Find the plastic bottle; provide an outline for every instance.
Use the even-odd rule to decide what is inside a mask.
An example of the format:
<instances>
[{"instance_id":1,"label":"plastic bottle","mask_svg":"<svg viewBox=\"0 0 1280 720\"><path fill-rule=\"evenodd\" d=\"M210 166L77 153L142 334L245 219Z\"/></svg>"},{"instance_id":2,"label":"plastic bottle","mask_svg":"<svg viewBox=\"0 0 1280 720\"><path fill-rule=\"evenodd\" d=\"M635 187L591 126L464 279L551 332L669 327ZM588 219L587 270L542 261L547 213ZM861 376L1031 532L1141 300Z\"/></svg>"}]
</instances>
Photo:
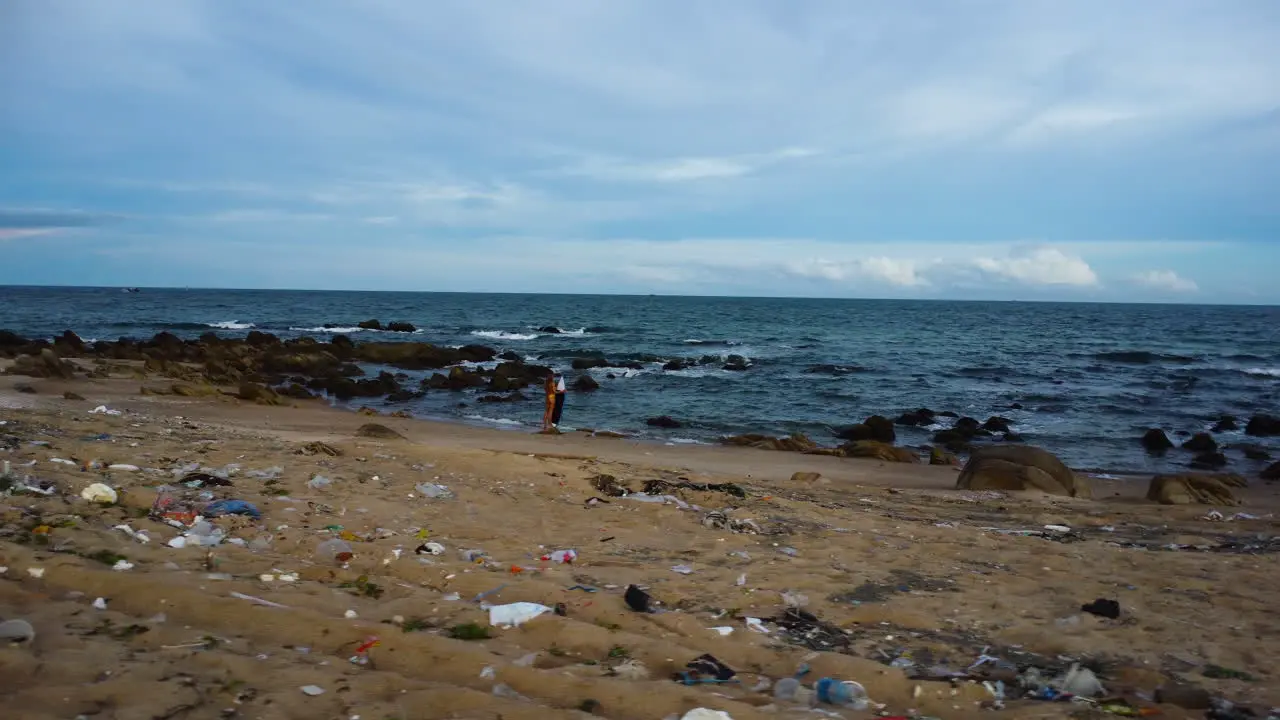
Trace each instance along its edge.
<instances>
[{"instance_id":1,"label":"plastic bottle","mask_svg":"<svg viewBox=\"0 0 1280 720\"><path fill-rule=\"evenodd\" d=\"M317 558L323 561L335 561L341 563L345 563L351 560L354 554L350 545L346 541L335 538L320 543L317 548L316 553Z\"/></svg>"},{"instance_id":2,"label":"plastic bottle","mask_svg":"<svg viewBox=\"0 0 1280 720\"><path fill-rule=\"evenodd\" d=\"M818 680L814 687L817 702L848 708L860 711L868 709L870 703L865 689L861 684L851 681L843 681L825 677Z\"/></svg>"},{"instance_id":3,"label":"plastic bottle","mask_svg":"<svg viewBox=\"0 0 1280 720\"><path fill-rule=\"evenodd\" d=\"M773 697L778 700L789 701L794 700L798 689L801 687L801 683L796 678L782 678L776 682L773 688Z\"/></svg>"}]
</instances>

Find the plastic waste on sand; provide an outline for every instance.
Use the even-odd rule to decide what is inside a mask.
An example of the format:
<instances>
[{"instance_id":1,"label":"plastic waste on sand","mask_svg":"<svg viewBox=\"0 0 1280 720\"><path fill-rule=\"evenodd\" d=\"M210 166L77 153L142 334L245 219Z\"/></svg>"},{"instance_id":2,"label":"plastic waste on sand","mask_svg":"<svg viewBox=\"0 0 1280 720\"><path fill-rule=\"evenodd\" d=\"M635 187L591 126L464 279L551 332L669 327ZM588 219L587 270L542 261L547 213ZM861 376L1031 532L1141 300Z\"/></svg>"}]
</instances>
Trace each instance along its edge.
<instances>
[{"instance_id":1,"label":"plastic waste on sand","mask_svg":"<svg viewBox=\"0 0 1280 720\"><path fill-rule=\"evenodd\" d=\"M354 554L352 548L346 541L335 538L320 543L317 548L316 553L317 560L326 561L333 561L345 563L353 558Z\"/></svg>"},{"instance_id":2,"label":"plastic waste on sand","mask_svg":"<svg viewBox=\"0 0 1280 720\"><path fill-rule=\"evenodd\" d=\"M489 623L494 626L505 627L516 627L543 614L553 612L552 608L537 603L520 602L511 604L489 607Z\"/></svg>"},{"instance_id":3,"label":"plastic waste on sand","mask_svg":"<svg viewBox=\"0 0 1280 720\"><path fill-rule=\"evenodd\" d=\"M320 489L329 486L332 482L331 478L321 475L315 475L312 479L307 482L307 486L312 489Z\"/></svg>"},{"instance_id":4,"label":"plastic waste on sand","mask_svg":"<svg viewBox=\"0 0 1280 720\"><path fill-rule=\"evenodd\" d=\"M861 711L867 709L870 704L865 688L859 683L852 681L843 681L823 677L814 684L814 691L819 702Z\"/></svg>"},{"instance_id":5,"label":"plastic waste on sand","mask_svg":"<svg viewBox=\"0 0 1280 720\"><path fill-rule=\"evenodd\" d=\"M261 514L257 507L247 501L231 499L226 499L213 502L209 504L201 511L203 515L210 517L218 517L224 515L246 515L255 518L260 518Z\"/></svg>"},{"instance_id":6,"label":"plastic waste on sand","mask_svg":"<svg viewBox=\"0 0 1280 720\"><path fill-rule=\"evenodd\" d=\"M679 720L733 720L729 714L723 711L700 708L696 708L683 715Z\"/></svg>"},{"instance_id":7,"label":"plastic waste on sand","mask_svg":"<svg viewBox=\"0 0 1280 720\"><path fill-rule=\"evenodd\" d=\"M112 488L102 483L93 483L84 489L81 493L81 497L88 501L103 504L115 504L118 500L118 493Z\"/></svg>"},{"instance_id":8,"label":"plastic waste on sand","mask_svg":"<svg viewBox=\"0 0 1280 720\"><path fill-rule=\"evenodd\" d=\"M27 642L33 640L35 636L35 631L32 625L25 620L19 619L15 619L0 622L0 641L9 642Z\"/></svg>"},{"instance_id":9,"label":"plastic waste on sand","mask_svg":"<svg viewBox=\"0 0 1280 720\"><path fill-rule=\"evenodd\" d=\"M433 483L420 483L414 487L422 496L429 498L452 498L453 494L446 486Z\"/></svg>"}]
</instances>

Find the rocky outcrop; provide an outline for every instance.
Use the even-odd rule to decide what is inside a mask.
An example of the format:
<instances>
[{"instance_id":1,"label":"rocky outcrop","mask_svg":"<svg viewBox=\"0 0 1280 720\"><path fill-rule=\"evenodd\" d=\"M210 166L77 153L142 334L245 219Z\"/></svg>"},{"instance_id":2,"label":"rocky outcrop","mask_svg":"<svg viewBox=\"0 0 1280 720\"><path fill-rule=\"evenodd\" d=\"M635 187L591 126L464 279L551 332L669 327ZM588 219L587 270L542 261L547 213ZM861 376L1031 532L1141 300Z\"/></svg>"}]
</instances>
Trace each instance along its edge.
<instances>
[{"instance_id":1,"label":"rocky outcrop","mask_svg":"<svg viewBox=\"0 0 1280 720\"><path fill-rule=\"evenodd\" d=\"M1247 481L1241 476L1229 474L1208 474L1188 473L1175 475L1157 475L1151 479L1146 499L1162 504L1171 505L1198 504L1213 505L1234 505L1238 503L1230 489L1247 487Z\"/></svg>"},{"instance_id":2,"label":"rocky outcrop","mask_svg":"<svg viewBox=\"0 0 1280 720\"><path fill-rule=\"evenodd\" d=\"M669 416L650 417L645 421L647 426L667 429L678 429L683 427L682 423Z\"/></svg>"},{"instance_id":3,"label":"rocky outcrop","mask_svg":"<svg viewBox=\"0 0 1280 720\"><path fill-rule=\"evenodd\" d=\"M1270 460L1272 456L1270 451L1260 445L1250 444L1231 444L1230 449L1239 450L1248 460L1261 461Z\"/></svg>"},{"instance_id":4,"label":"rocky outcrop","mask_svg":"<svg viewBox=\"0 0 1280 720\"><path fill-rule=\"evenodd\" d=\"M1271 437L1280 436L1280 417L1277 417L1265 414L1257 414L1252 417L1246 425L1245 432L1248 435L1260 437Z\"/></svg>"},{"instance_id":5,"label":"rocky outcrop","mask_svg":"<svg viewBox=\"0 0 1280 720\"><path fill-rule=\"evenodd\" d=\"M835 437L852 442L871 440L883 443L892 444L896 441L896 433L893 422L880 415L872 415L859 424L839 429L835 433Z\"/></svg>"},{"instance_id":6,"label":"rocky outcrop","mask_svg":"<svg viewBox=\"0 0 1280 720\"><path fill-rule=\"evenodd\" d=\"M812 484L818 481L821 477L820 473L814 472L801 472L795 472L791 477L792 482L804 484Z\"/></svg>"},{"instance_id":7,"label":"rocky outcrop","mask_svg":"<svg viewBox=\"0 0 1280 720\"><path fill-rule=\"evenodd\" d=\"M920 409L901 414L895 421L896 424L906 426L925 426L933 424L936 420L937 415L932 410L925 408Z\"/></svg>"},{"instance_id":8,"label":"rocky outcrop","mask_svg":"<svg viewBox=\"0 0 1280 720\"><path fill-rule=\"evenodd\" d=\"M840 447L840 451L845 457L854 458L866 458L879 460L887 462L912 463L919 463L920 459L914 452L908 449L873 440L863 440L845 444Z\"/></svg>"},{"instance_id":9,"label":"rocky outcrop","mask_svg":"<svg viewBox=\"0 0 1280 720\"><path fill-rule=\"evenodd\" d=\"M736 354L732 354L727 357L722 369L728 371L743 372L749 369L750 363L746 357Z\"/></svg>"},{"instance_id":10,"label":"rocky outcrop","mask_svg":"<svg viewBox=\"0 0 1280 720\"><path fill-rule=\"evenodd\" d=\"M1013 491L1036 490L1055 495L1086 498L1091 497L1091 488L1086 477L1076 475L1053 454L1040 448L1029 446L989 446L975 450L962 470L957 482L957 488L969 490L994 490Z\"/></svg>"},{"instance_id":11,"label":"rocky outcrop","mask_svg":"<svg viewBox=\"0 0 1280 720\"><path fill-rule=\"evenodd\" d=\"M1195 433L1193 436L1182 444L1182 448L1193 452L1202 453L1210 453L1218 451L1218 445L1215 439L1209 433Z\"/></svg>"},{"instance_id":12,"label":"rocky outcrop","mask_svg":"<svg viewBox=\"0 0 1280 720\"><path fill-rule=\"evenodd\" d=\"M1001 416L993 416L986 420L981 427L982 429L992 433L1010 433L1012 421Z\"/></svg>"},{"instance_id":13,"label":"rocky outcrop","mask_svg":"<svg viewBox=\"0 0 1280 720\"><path fill-rule=\"evenodd\" d=\"M1228 415L1221 415L1210 430L1214 433L1219 433L1235 431L1239 429L1238 422L1234 416Z\"/></svg>"},{"instance_id":14,"label":"rocky outcrop","mask_svg":"<svg viewBox=\"0 0 1280 720\"><path fill-rule=\"evenodd\" d=\"M571 367L575 370L587 370L597 368L602 368L609 367L609 361L602 357L576 357L571 360Z\"/></svg>"},{"instance_id":15,"label":"rocky outcrop","mask_svg":"<svg viewBox=\"0 0 1280 720\"><path fill-rule=\"evenodd\" d=\"M1218 470L1224 467L1228 464L1228 460L1222 452L1214 451L1208 451L1197 454L1190 462L1189 466L1194 469L1201 470Z\"/></svg>"},{"instance_id":16,"label":"rocky outcrop","mask_svg":"<svg viewBox=\"0 0 1280 720\"><path fill-rule=\"evenodd\" d=\"M360 437L380 439L405 439L403 435L396 431L384 425L376 423L368 423L359 427L356 431L356 436Z\"/></svg>"},{"instance_id":17,"label":"rocky outcrop","mask_svg":"<svg viewBox=\"0 0 1280 720\"><path fill-rule=\"evenodd\" d=\"M368 330L382 330L382 323L377 319L371 319L357 323L357 327Z\"/></svg>"},{"instance_id":18,"label":"rocky outcrop","mask_svg":"<svg viewBox=\"0 0 1280 720\"><path fill-rule=\"evenodd\" d=\"M572 384L572 389L577 392L594 392L600 388L600 384L590 375L584 373L576 378Z\"/></svg>"},{"instance_id":19,"label":"rocky outcrop","mask_svg":"<svg viewBox=\"0 0 1280 720\"><path fill-rule=\"evenodd\" d=\"M391 332L406 333L413 333L417 331L417 329L413 324L406 322L391 322L385 326L384 330Z\"/></svg>"},{"instance_id":20,"label":"rocky outcrop","mask_svg":"<svg viewBox=\"0 0 1280 720\"><path fill-rule=\"evenodd\" d=\"M1141 443L1148 453L1156 454L1164 452L1174 447L1173 443L1162 429L1156 428L1151 428L1142 436Z\"/></svg>"},{"instance_id":21,"label":"rocky outcrop","mask_svg":"<svg viewBox=\"0 0 1280 720\"><path fill-rule=\"evenodd\" d=\"M742 447L750 447L778 451L805 452L817 449L817 444L803 434L796 433L786 437L776 437L759 434L746 434L728 437L721 439L724 444Z\"/></svg>"},{"instance_id":22,"label":"rocky outcrop","mask_svg":"<svg viewBox=\"0 0 1280 720\"><path fill-rule=\"evenodd\" d=\"M264 405L278 405L282 402L280 396L270 388L260 384L249 382L242 382L237 390L236 397L242 400Z\"/></svg>"},{"instance_id":23,"label":"rocky outcrop","mask_svg":"<svg viewBox=\"0 0 1280 720\"><path fill-rule=\"evenodd\" d=\"M55 351L49 348L44 348L35 355L19 355L6 372L6 374L42 378L72 379L75 374L75 366L59 357Z\"/></svg>"},{"instance_id":24,"label":"rocky outcrop","mask_svg":"<svg viewBox=\"0 0 1280 720\"><path fill-rule=\"evenodd\" d=\"M1280 462L1275 462L1270 465L1261 472L1260 475L1261 479L1268 481L1273 481L1280 480Z\"/></svg>"}]
</instances>

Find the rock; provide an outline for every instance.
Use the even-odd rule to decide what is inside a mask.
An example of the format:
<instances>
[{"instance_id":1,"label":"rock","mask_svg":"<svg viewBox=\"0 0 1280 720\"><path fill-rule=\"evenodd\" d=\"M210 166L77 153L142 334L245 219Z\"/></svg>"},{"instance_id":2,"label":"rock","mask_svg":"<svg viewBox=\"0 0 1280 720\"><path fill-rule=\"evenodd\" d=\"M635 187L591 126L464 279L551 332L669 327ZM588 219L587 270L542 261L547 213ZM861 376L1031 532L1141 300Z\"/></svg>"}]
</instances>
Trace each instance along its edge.
<instances>
[{"instance_id":1,"label":"rock","mask_svg":"<svg viewBox=\"0 0 1280 720\"><path fill-rule=\"evenodd\" d=\"M590 375L585 373L578 376L572 384L572 390L579 392L592 392L600 389L600 384Z\"/></svg>"},{"instance_id":2,"label":"rock","mask_svg":"<svg viewBox=\"0 0 1280 720\"><path fill-rule=\"evenodd\" d=\"M572 369L577 370L584 370L608 367L609 363L605 358L591 357L579 357L572 359L571 364Z\"/></svg>"},{"instance_id":3,"label":"rock","mask_svg":"<svg viewBox=\"0 0 1280 720\"><path fill-rule=\"evenodd\" d=\"M1280 462L1275 462L1270 465L1261 472L1260 475L1261 479L1268 481L1273 481L1280 480Z\"/></svg>"},{"instance_id":4,"label":"rock","mask_svg":"<svg viewBox=\"0 0 1280 720\"><path fill-rule=\"evenodd\" d=\"M1229 448L1240 450L1247 460L1263 461L1270 460L1272 456L1269 450L1258 445L1248 444L1233 444Z\"/></svg>"},{"instance_id":5,"label":"rock","mask_svg":"<svg viewBox=\"0 0 1280 720\"><path fill-rule=\"evenodd\" d=\"M787 437L774 437L753 433L723 438L722 442L730 445L779 451L806 452L812 451L818 448L817 444L799 432Z\"/></svg>"},{"instance_id":6,"label":"rock","mask_svg":"<svg viewBox=\"0 0 1280 720\"><path fill-rule=\"evenodd\" d=\"M1000 439L1005 442L1016 443L1024 442L1023 436L1014 432L1005 432Z\"/></svg>"},{"instance_id":7,"label":"rock","mask_svg":"<svg viewBox=\"0 0 1280 720\"><path fill-rule=\"evenodd\" d=\"M814 472L795 472L791 477L791 482L810 484L817 482L821 477L820 473Z\"/></svg>"},{"instance_id":8,"label":"rock","mask_svg":"<svg viewBox=\"0 0 1280 720\"><path fill-rule=\"evenodd\" d=\"M957 482L957 489L974 490L997 490L1016 491L1033 489L1056 495L1086 498L1091 497L1091 488L1086 477L1076 475L1052 453L1034 446L1004 445L985 447L975 450L961 472Z\"/></svg>"},{"instance_id":9,"label":"rock","mask_svg":"<svg viewBox=\"0 0 1280 720\"><path fill-rule=\"evenodd\" d=\"M1226 415L1222 415L1211 428L1211 432L1218 433L1229 432L1238 430L1238 421L1234 416Z\"/></svg>"},{"instance_id":10,"label":"rock","mask_svg":"<svg viewBox=\"0 0 1280 720\"><path fill-rule=\"evenodd\" d=\"M29 394L37 394L37 390L33 386L23 383L15 384L14 388L18 393Z\"/></svg>"},{"instance_id":11,"label":"rock","mask_svg":"<svg viewBox=\"0 0 1280 720\"><path fill-rule=\"evenodd\" d=\"M64 399L74 401L84 401L87 399L82 396L72 391L66 391L63 395Z\"/></svg>"},{"instance_id":12,"label":"rock","mask_svg":"<svg viewBox=\"0 0 1280 720\"><path fill-rule=\"evenodd\" d=\"M1146 499L1167 505L1195 504L1218 505L1233 505L1237 504L1230 487L1245 487L1247 483L1242 476L1227 474L1209 474L1187 473L1176 475L1157 475L1151 479Z\"/></svg>"},{"instance_id":13,"label":"rock","mask_svg":"<svg viewBox=\"0 0 1280 720\"><path fill-rule=\"evenodd\" d=\"M370 330L382 330L382 323L377 319L371 319L366 321L360 322L356 325L360 328Z\"/></svg>"},{"instance_id":14,"label":"rock","mask_svg":"<svg viewBox=\"0 0 1280 720\"><path fill-rule=\"evenodd\" d=\"M1252 417L1246 426L1245 433L1248 435L1260 437L1269 437L1280 436L1280 418L1265 414L1257 414Z\"/></svg>"},{"instance_id":15,"label":"rock","mask_svg":"<svg viewBox=\"0 0 1280 720\"><path fill-rule=\"evenodd\" d=\"M1228 460L1222 452L1212 451L1197 454L1189 464L1190 468L1201 470L1217 470L1228 465Z\"/></svg>"},{"instance_id":16,"label":"rock","mask_svg":"<svg viewBox=\"0 0 1280 720\"><path fill-rule=\"evenodd\" d=\"M727 371L743 372L749 369L750 365L749 361L743 356L735 354L730 354L722 368Z\"/></svg>"},{"instance_id":17,"label":"rock","mask_svg":"<svg viewBox=\"0 0 1280 720\"><path fill-rule=\"evenodd\" d=\"M1182 444L1182 448L1188 450L1199 453L1209 453L1218 451L1218 445L1216 441L1210 434L1201 432L1194 435Z\"/></svg>"},{"instance_id":18,"label":"rock","mask_svg":"<svg viewBox=\"0 0 1280 720\"><path fill-rule=\"evenodd\" d=\"M960 464L958 459L955 455L940 448L930 448L930 452L929 465L948 465L955 466Z\"/></svg>"},{"instance_id":19,"label":"rock","mask_svg":"<svg viewBox=\"0 0 1280 720\"><path fill-rule=\"evenodd\" d=\"M18 355L13 364L6 372L11 375L20 375L41 378L51 378L70 379L74 377L75 366L59 357L52 349L46 347L40 350L38 355Z\"/></svg>"},{"instance_id":20,"label":"rock","mask_svg":"<svg viewBox=\"0 0 1280 720\"><path fill-rule=\"evenodd\" d=\"M972 448L970 441L972 436L966 433L955 430L942 430L934 434L933 438L933 442L943 445L949 451L958 453L965 452L969 452Z\"/></svg>"},{"instance_id":21,"label":"rock","mask_svg":"<svg viewBox=\"0 0 1280 720\"><path fill-rule=\"evenodd\" d=\"M86 351L86 347L83 341L77 334L70 330L65 330L63 334L54 340L54 348L61 356L76 355L82 354Z\"/></svg>"},{"instance_id":22,"label":"rock","mask_svg":"<svg viewBox=\"0 0 1280 720\"><path fill-rule=\"evenodd\" d=\"M471 371L459 366L451 367L448 377L448 386L450 390L458 391L463 389L484 386L487 382L478 372Z\"/></svg>"},{"instance_id":23,"label":"rock","mask_svg":"<svg viewBox=\"0 0 1280 720\"><path fill-rule=\"evenodd\" d=\"M942 411L937 413L937 417L959 418L958 414L952 411Z\"/></svg>"},{"instance_id":24,"label":"rock","mask_svg":"<svg viewBox=\"0 0 1280 720\"><path fill-rule=\"evenodd\" d=\"M1024 406L1020 403L1015 402L1009 405L1007 409L1014 410L1023 410Z\"/></svg>"},{"instance_id":25,"label":"rock","mask_svg":"<svg viewBox=\"0 0 1280 720\"><path fill-rule=\"evenodd\" d=\"M281 403L280 396L268 387L257 383L249 382L242 382L237 390L236 397L242 400L264 405L278 405Z\"/></svg>"},{"instance_id":26,"label":"rock","mask_svg":"<svg viewBox=\"0 0 1280 720\"><path fill-rule=\"evenodd\" d=\"M958 418L953 425L953 429L958 431L967 433L971 435L976 434L981 427L979 421L974 418L965 416Z\"/></svg>"},{"instance_id":27,"label":"rock","mask_svg":"<svg viewBox=\"0 0 1280 720\"><path fill-rule=\"evenodd\" d=\"M1144 435L1141 440L1143 447L1150 453L1162 453L1167 450L1173 448L1174 444L1163 430L1156 428L1150 428Z\"/></svg>"},{"instance_id":28,"label":"rock","mask_svg":"<svg viewBox=\"0 0 1280 720\"><path fill-rule=\"evenodd\" d=\"M361 437L383 439L405 439L403 435L396 431L384 425L376 423L367 423L360 426L356 431L356 436Z\"/></svg>"},{"instance_id":29,"label":"rock","mask_svg":"<svg viewBox=\"0 0 1280 720\"><path fill-rule=\"evenodd\" d=\"M677 429L683 427L682 423L669 416L650 417L645 421L647 426L669 429Z\"/></svg>"},{"instance_id":30,"label":"rock","mask_svg":"<svg viewBox=\"0 0 1280 720\"><path fill-rule=\"evenodd\" d=\"M385 331L404 333L413 333L417 331L417 328L412 324L405 322L391 322L384 327Z\"/></svg>"},{"instance_id":31,"label":"rock","mask_svg":"<svg viewBox=\"0 0 1280 720\"><path fill-rule=\"evenodd\" d=\"M537 332L547 334L562 334L563 331L559 328L554 326L545 326L537 328Z\"/></svg>"},{"instance_id":32,"label":"rock","mask_svg":"<svg viewBox=\"0 0 1280 720\"><path fill-rule=\"evenodd\" d=\"M989 418L982 424L982 428L993 433L1006 433L1010 431L1011 423L1009 419L999 416L994 416Z\"/></svg>"},{"instance_id":33,"label":"rock","mask_svg":"<svg viewBox=\"0 0 1280 720\"><path fill-rule=\"evenodd\" d=\"M316 398L316 396L300 383L291 383L276 388L276 392L283 396L303 400Z\"/></svg>"},{"instance_id":34,"label":"rock","mask_svg":"<svg viewBox=\"0 0 1280 720\"><path fill-rule=\"evenodd\" d=\"M173 383L170 388L170 392L175 395L186 397L206 397L215 395L219 392L218 389L208 384Z\"/></svg>"},{"instance_id":35,"label":"rock","mask_svg":"<svg viewBox=\"0 0 1280 720\"><path fill-rule=\"evenodd\" d=\"M867 458L876 459L888 462L915 463L921 462L919 458L911 449L898 447L885 443L873 440L862 440L845 444L840 448L844 456L852 458Z\"/></svg>"},{"instance_id":36,"label":"rock","mask_svg":"<svg viewBox=\"0 0 1280 720\"><path fill-rule=\"evenodd\" d=\"M933 411L926 408L922 408L917 410L901 414L895 421L896 424L907 426L925 426L933 424L936 418L936 414Z\"/></svg>"},{"instance_id":37,"label":"rock","mask_svg":"<svg viewBox=\"0 0 1280 720\"><path fill-rule=\"evenodd\" d=\"M257 347L262 347L280 344L280 339L275 335L256 330L252 330L245 336L245 343L250 346Z\"/></svg>"},{"instance_id":38,"label":"rock","mask_svg":"<svg viewBox=\"0 0 1280 720\"><path fill-rule=\"evenodd\" d=\"M838 429L835 433L836 437L852 442L871 440L889 444L893 444L896 440L896 433L893 422L882 416L875 415L866 419L863 423Z\"/></svg>"}]
</instances>

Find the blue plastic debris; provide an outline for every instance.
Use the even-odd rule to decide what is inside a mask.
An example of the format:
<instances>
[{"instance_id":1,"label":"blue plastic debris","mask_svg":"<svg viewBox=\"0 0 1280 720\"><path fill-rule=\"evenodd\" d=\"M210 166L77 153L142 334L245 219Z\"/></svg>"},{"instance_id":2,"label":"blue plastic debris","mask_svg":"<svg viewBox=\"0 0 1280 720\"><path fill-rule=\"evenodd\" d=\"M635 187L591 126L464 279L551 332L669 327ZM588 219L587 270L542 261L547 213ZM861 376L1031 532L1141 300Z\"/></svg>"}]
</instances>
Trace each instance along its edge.
<instances>
[{"instance_id":1,"label":"blue plastic debris","mask_svg":"<svg viewBox=\"0 0 1280 720\"><path fill-rule=\"evenodd\" d=\"M256 519L261 517L260 511L251 503L241 500L220 500L211 503L203 508L201 514L207 517L217 517L225 515L247 515Z\"/></svg>"}]
</instances>

